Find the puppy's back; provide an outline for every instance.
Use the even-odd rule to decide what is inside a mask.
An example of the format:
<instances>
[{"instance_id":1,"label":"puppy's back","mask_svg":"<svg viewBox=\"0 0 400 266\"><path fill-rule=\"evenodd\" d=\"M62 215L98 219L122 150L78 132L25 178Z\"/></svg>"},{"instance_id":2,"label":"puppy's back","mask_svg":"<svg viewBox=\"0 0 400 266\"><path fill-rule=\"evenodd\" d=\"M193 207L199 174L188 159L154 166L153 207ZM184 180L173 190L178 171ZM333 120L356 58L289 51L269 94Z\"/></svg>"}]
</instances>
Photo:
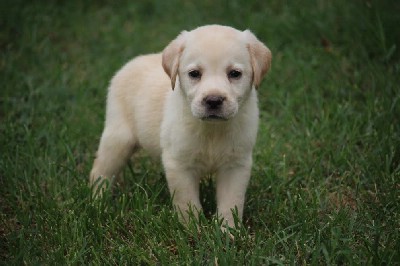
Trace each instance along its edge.
<instances>
[{"instance_id":1,"label":"puppy's back","mask_svg":"<svg viewBox=\"0 0 400 266\"><path fill-rule=\"evenodd\" d=\"M153 156L159 156L161 152L160 145L160 127L166 94L171 90L171 86L170 79L164 71L161 64L161 54L151 54L134 58L120 69L113 78L109 87L107 103L107 108L106 123L126 123L130 125L136 143L145 149ZM122 116L124 121L115 121L116 119L120 120Z\"/></svg>"}]
</instances>

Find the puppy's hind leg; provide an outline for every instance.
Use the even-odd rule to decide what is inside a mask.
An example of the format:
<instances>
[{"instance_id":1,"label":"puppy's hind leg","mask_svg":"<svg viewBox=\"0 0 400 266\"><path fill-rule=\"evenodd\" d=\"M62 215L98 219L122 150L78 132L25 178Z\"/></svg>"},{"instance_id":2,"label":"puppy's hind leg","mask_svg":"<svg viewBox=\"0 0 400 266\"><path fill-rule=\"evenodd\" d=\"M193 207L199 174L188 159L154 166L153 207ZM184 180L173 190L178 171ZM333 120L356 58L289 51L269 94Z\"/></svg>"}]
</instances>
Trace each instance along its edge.
<instances>
[{"instance_id":1,"label":"puppy's hind leg","mask_svg":"<svg viewBox=\"0 0 400 266\"><path fill-rule=\"evenodd\" d=\"M92 170L91 170L89 183L93 190L93 195L101 195L106 189L108 184L111 184L113 178L117 176L132 154L136 145L136 142L132 131L127 124L123 123L109 125L106 122L106 126L103 132L96 158L94 162Z\"/></svg>"}]
</instances>

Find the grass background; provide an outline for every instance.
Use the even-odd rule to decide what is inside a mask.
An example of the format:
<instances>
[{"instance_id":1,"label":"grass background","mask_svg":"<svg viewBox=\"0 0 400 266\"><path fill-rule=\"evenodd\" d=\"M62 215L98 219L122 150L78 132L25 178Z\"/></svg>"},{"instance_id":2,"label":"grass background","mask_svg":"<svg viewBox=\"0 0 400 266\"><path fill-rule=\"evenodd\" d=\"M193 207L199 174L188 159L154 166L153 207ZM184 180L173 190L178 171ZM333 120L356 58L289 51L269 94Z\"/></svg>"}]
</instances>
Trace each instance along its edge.
<instances>
[{"instance_id":1,"label":"grass background","mask_svg":"<svg viewBox=\"0 0 400 266\"><path fill-rule=\"evenodd\" d=\"M208 1L9 1L0 2L0 210L0 260L2 264L153 264L235 265L282 264L400 264L400 85L400 3L395 1L328 0L312 1ZM226 24L242 29L250 28L273 52L272 70L259 88L261 121L251 183L248 190L243 225L240 230L231 232L235 237L234 241L218 230L219 225L209 217L215 208L213 182L207 181L202 185L205 213L198 225L183 228L172 211L170 199L160 164L144 156L138 157L124 172L123 178L116 184L113 194L97 202L90 201L87 179L103 126L107 85L114 72L131 58L139 54L159 51L182 30L210 23Z\"/></svg>"}]
</instances>

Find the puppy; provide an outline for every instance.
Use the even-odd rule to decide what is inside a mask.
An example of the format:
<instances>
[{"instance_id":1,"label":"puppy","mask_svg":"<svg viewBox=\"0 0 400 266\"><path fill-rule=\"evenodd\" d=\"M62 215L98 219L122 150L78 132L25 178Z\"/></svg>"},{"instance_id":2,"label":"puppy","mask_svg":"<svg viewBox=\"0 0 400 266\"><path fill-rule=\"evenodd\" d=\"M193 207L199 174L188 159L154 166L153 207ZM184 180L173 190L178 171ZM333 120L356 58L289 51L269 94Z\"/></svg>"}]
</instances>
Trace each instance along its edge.
<instances>
[{"instance_id":1,"label":"puppy","mask_svg":"<svg viewBox=\"0 0 400 266\"><path fill-rule=\"evenodd\" d=\"M239 220L242 216L246 190L250 177L252 162L252 152L256 139L258 124L257 88L270 67L271 61L271 51L249 31L239 31L228 26L210 25L197 28L189 32L184 31L164 49L163 53L140 56L127 63L112 79L108 92L105 126L90 177L90 183L95 189L103 190L105 186L97 187L105 180L109 180L118 174L133 152L140 148L147 150L152 156L161 156L170 193L173 197L173 203L183 221L187 223L189 210L202 210L199 198L199 183L201 178L213 174L216 180L217 214L219 218L223 218L227 226L234 226L232 210L237 209Z\"/></svg>"}]
</instances>

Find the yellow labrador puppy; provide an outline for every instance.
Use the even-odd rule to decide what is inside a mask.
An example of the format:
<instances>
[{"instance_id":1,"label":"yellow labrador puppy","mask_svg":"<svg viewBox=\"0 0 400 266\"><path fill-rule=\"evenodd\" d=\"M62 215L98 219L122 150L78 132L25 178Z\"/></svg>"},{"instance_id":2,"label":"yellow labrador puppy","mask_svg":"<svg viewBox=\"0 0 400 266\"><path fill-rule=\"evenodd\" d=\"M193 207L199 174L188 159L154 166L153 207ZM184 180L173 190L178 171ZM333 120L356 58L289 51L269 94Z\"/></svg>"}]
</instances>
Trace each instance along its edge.
<instances>
[{"instance_id":1,"label":"yellow labrador puppy","mask_svg":"<svg viewBox=\"0 0 400 266\"><path fill-rule=\"evenodd\" d=\"M199 182L201 178L213 173L216 179L217 211L218 215L223 218L228 226L234 226L232 210L237 208L240 219L242 216L246 190L250 177L252 162L252 152L256 139L258 124L257 87L270 67L271 61L271 51L249 31L239 31L228 26L210 25L197 28L189 32L184 31L164 49L163 53L140 56L127 63L113 78L108 93L105 127L90 177L90 182L97 190L100 181L116 176L135 150L142 148L155 156L161 156L170 192L173 197L173 203L184 221L188 221L188 209L201 210L199 195Z\"/></svg>"}]
</instances>

